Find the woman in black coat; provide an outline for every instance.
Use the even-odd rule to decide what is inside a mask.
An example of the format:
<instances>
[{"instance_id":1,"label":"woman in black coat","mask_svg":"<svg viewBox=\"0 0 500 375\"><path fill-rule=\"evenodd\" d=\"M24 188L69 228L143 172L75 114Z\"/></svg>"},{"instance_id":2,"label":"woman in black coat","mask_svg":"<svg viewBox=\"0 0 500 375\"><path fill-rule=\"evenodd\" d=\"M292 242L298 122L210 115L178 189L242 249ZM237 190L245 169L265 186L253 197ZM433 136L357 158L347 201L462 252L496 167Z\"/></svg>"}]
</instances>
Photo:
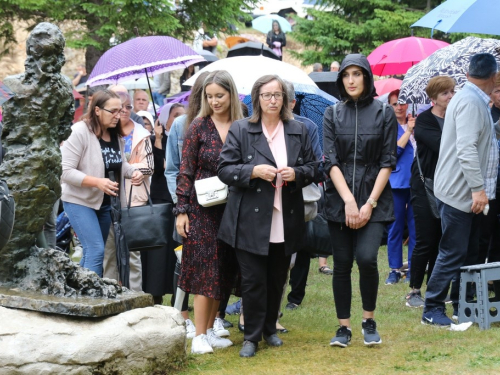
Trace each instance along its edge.
<instances>
[{"instance_id":1,"label":"woman in black coat","mask_svg":"<svg viewBox=\"0 0 500 375\"><path fill-rule=\"evenodd\" d=\"M288 108L288 96L283 82L277 75L266 75L257 80L252 89L252 103L254 111L252 117L234 122L230 129L220 156L218 172L219 178L229 186L230 194L219 231L219 238L235 248L242 275L242 295L245 312L244 341L240 356L245 357L253 356L263 336L269 346L281 346L282 342L276 334L276 320L287 272L292 254L302 248L303 236L305 229L302 188L312 182L317 168L309 137L303 124L294 120L291 112Z\"/></svg>"},{"instance_id":2,"label":"woman in black coat","mask_svg":"<svg viewBox=\"0 0 500 375\"><path fill-rule=\"evenodd\" d=\"M378 100L374 100L375 90L370 66L365 56L358 54L351 54L344 59L340 68L337 84L342 97L345 101L328 108L324 116L324 135L325 171L331 179L326 181L326 207L325 211L333 244L334 271L333 278L333 293L340 327L329 345L347 347L352 337L350 317L352 292L351 273L355 254L360 274L360 287L363 310L362 328L366 345L380 344L381 340L374 321L379 279L377 257L380 244L386 224L394 220L394 213L391 189L388 179L396 164L397 121L393 110Z\"/></svg>"},{"instance_id":3,"label":"woman in black coat","mask_svg":"<svg viewBox=\"0 0 500 375\"><path fill-rule=\"evenodd\" d=\"M281 29L279 22L277 20L273 20L272 25L272 29L268 33L266 38L266 42L271 49L279 56L280 60L282 60L282 54L283 54L282 50L286 45L286 35Z\"/></svg>"},{"instance_id":4,"label":"woman in black coat","mask_svg":"<svg viewBox=\"0 0 500 375\"><path fill-rule=\"evenodd\" d=\"M412 254L410 274L410 285L411 290L406 297L406 306L415 308L424 307L424 302L420 290L427 270L427 280L429 280L438 254L439 243L442 235L440 219L435 218L432 214L429 204L424 185L421 179L416 158L413 160L410 183L411 187L411 203L413 207L416 233L416 244ZM440 76L432 78L426 87L426 91L434 106L420 114L417 118L414 132L417 145L417 154L424 177L433 179L439 155L440 144L446 109L455 91L455 81L449 77Z\"/></svg>"}]
</instances>

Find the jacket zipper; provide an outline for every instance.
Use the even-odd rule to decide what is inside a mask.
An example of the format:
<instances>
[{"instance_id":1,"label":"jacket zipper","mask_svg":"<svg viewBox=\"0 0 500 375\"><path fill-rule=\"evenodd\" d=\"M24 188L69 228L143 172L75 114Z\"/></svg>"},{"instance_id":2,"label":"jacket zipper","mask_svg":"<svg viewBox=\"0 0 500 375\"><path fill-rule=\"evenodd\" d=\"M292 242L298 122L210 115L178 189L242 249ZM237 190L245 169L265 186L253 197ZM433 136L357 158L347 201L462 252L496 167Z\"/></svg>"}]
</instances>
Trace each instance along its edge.
<instances>
[{"instance_id":1,"label":"jacket zipper","mask_svg":"<svg viewBox=\"0 0 500 375\"><path fill-rule=\"evenodd\" d=\"M355 182L356 168L357 148L357 143L358 123L358 119L357 100L355 103L355 114L356 112L355 119L355 142L354 161L353 179L352 186L352 193L355 199Z\"/></svg>"}]
</instances>

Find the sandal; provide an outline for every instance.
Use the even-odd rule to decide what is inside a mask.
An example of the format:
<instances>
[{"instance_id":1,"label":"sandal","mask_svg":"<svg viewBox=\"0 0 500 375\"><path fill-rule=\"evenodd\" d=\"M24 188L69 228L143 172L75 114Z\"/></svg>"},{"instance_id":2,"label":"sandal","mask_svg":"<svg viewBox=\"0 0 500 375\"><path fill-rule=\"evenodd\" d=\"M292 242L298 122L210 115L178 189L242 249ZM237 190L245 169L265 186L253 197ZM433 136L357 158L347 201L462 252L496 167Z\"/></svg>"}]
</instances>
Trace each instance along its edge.
<instances>
[{"instance_id":1,"label":"sandal","mask_svg":"<svg viewBox=\"0 0 500 375\"><path fill-rule=\"evenodd\" d=\"M324 274L327 275L333 275L333 270L331 269L327 266L323 266L319 268L319 272Z\"/></svg>"}]
</instances>

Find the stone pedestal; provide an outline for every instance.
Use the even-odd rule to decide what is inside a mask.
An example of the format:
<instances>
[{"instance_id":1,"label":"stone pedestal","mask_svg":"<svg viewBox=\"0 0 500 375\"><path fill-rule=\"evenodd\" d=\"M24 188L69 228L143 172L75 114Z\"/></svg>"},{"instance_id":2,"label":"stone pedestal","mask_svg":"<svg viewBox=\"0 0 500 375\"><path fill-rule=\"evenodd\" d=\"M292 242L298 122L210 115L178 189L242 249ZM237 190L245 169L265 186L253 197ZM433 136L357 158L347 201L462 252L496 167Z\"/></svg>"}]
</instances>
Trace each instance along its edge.
<instances>
[{"instance_id":1,"label":"stone pedestal","mask_svg":"<svg viewBox=\"0 0 500 375\"><path fill-rule=\"evenodd\" d=\"M0 375L64 374L69 375L148 374L169 372L185 359L186 351L185 322L179 312L173 308L157 305L152 307L136 309L111 317L92 319L70 316L52 315L36 312L11 309L0 307Z\"/></svg>"}]
</instances>

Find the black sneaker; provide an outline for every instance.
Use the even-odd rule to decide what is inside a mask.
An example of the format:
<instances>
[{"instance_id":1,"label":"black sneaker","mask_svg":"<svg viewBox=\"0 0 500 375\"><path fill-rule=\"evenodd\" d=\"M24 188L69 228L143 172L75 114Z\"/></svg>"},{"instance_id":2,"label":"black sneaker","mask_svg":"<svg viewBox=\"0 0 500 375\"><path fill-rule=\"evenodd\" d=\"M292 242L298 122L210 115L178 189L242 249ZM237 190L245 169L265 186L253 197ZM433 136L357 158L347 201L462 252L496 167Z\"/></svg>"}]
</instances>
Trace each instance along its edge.
<instances>
[{"instance_id":1,"label":"black sneaker","mask_svg":"<svg viewBox=\"0 0 500 375\"><path fill-rule=\"evenodd\" d=\"M285 307L286 310L294 310L298 308L300 306L296 304L291 302L288 302L286 306Z\"/></svg>"},{"instance_id":2,"label":"black sneaker","mask_svg":"<svg viewBox=\"0 0 500 375\"><path fill-rule=\"evenodd\" d=\"M367 321L362 323L362 333L364 336L364 344L367 345L377 345L382 343L382 341L376 329L376 322L372 319L371 318L366 320Z\"/></svg>"},{"instance_id":3,"label":"black sneaker","mask_svg":"<svg viewBox=\"0 0 500 375\"><path fill-rule=\"evenodd\" d=\"M350 344L352 336L352 334L351 329L345 326L340 326L336 333L336 336L332 338L330 342L330 346L334 346L345 347Z\"/></svg>"}]
</instances>

